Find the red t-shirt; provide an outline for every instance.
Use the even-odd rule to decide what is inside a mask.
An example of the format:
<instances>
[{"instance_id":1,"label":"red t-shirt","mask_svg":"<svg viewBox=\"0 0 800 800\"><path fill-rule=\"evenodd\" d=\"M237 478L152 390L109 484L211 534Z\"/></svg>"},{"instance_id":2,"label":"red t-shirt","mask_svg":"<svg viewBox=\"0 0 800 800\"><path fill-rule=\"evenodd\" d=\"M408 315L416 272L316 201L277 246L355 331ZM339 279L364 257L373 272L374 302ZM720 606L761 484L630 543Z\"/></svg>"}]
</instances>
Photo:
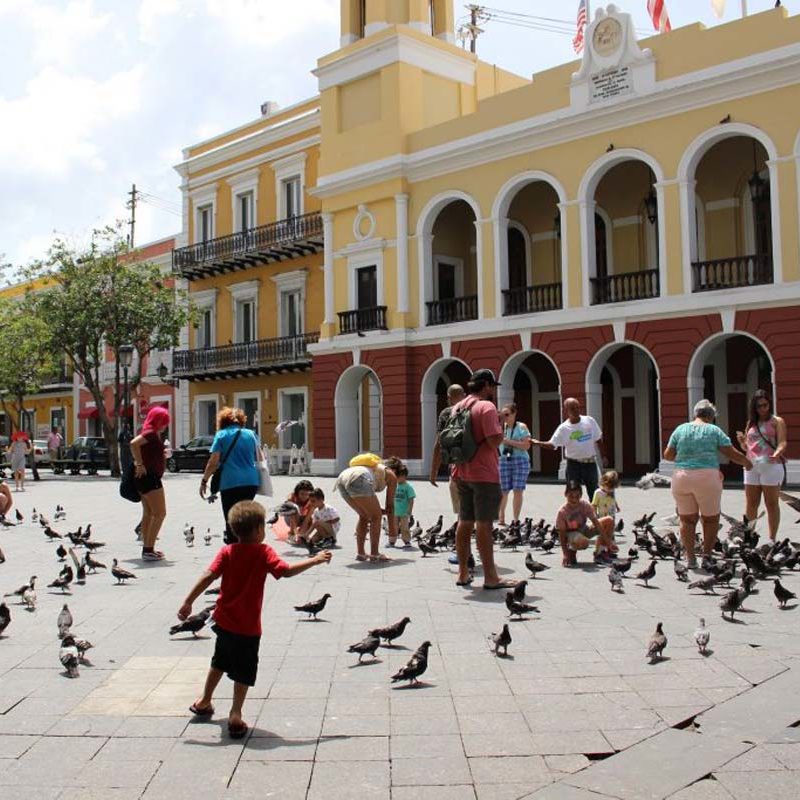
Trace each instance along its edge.
<instances>
[{"instance_id":1,"label":"red t-shirt","mask_svg":"<svg viewBox=\"0 0 800 800\"><path fill-rule=\"evenodd\" d=\"M487 442L488 437L502 434L503 430L499 420L497 407L490 401L478 399L474 396L470 396L454 406L454 410L465 406L470 407L470 418L473 436L479 447L473 459L463 464L454 465L453 477L468 482L500 484L499 466L499 459L497 447Z\"/></svg>"},{"instance_id":2,"label":"red t-shirt","mask_svg":"<svg viewBox=\"0 0 800 800\"><path fill-rule=\"evenodd\" d=\"M207 571L218 577L222 576L221 589L213 615L214 620L226 631L247 636L261 636L261 621L264 587L267 575L272 575L277 579L282 578L289 566L269 545L237 543L224 546L217 554Z\"/></svg>"},{"instance_id":3,"label":"red t-shirt","mask_svg":"<svg viewBox=\"0 0 800 800\"><path fill-rule=\"evenodd\" d=\"M154 475L160 478L163 476L165 468L165 458L163 442L159 434L152 430L142 434L144 441L141 447L141 456L143 465L149 475Z\"/></svg>"}]
</instances>

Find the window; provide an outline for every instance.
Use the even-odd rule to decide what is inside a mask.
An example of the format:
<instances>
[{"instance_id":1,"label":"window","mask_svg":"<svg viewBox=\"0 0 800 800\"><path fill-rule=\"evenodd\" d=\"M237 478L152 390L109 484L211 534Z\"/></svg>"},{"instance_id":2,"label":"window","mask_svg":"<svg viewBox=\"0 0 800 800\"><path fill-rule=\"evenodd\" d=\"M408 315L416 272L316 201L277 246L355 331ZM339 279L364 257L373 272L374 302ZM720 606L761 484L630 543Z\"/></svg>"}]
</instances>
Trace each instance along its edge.
<instances>
[{"instance_id":1,"label":"window","mask_svg":"<svg viewBox=\"0 0 800 800\"><path fill-rule=\"evenodd\" d=\"M437 300L451 300L464 295L464 277L463 262L459 259L448 259L436 256L435 260L434 279L434 295Z\"/></svg>"},{"instance_id":2,"label":"window","mask_svg":"<svg viewBox=\"0 0 800 800\"><path fill-rule=\"evenodd\" d=\"M287 219L302 215L301 179L298 175L283 181L284 217Z\"/></svg>"},{"instance_id":3,"label":"window","mask_svg":"<svg viewBox=\"0 0 800 800\"><path fill-rule=\"evenodd\" d=\"M210 307L199 309L199 319L196 334L196 347L199 349L205 349L213 346L213 309Z\"/></svg>"},{"instance_id":4,"label":"window","mask_svg":"<svg viewBox=\"0 0 800 800\"><path fill-rule=\"evenodd\" d=\"M240 300L236 302L236 339L237 343L246 343L254 341L256 337L255 301L251 299L246 300Z\"/></svg>"},{"instance_id":5,"label":"window","mask_svg":"<svg viewBox=\"0 0 800 800\"><path fill-rule=\"evenodd\" d=\"M286 291L281 291L281 325L280 336L285 337L297 336L303 334L303 321L302 317L303 307L303 292L299 289Z\"/></svg>"},{"instance_id":6,"label":"window","mask_svg":"<svg viewBox=\"0 0 800 800\"><path fill-rule=\"evenodd\" d=\"M366 18L366 0L358 0L358 24L357 31L360 38L365 38Z\"/></svg>"},{"instance_id":7,"label":"window","mask_svg":"<svg viewBox=\"0 0 800 800\"><path fill-rule=\"evenodd\" d=\"M373 308L378 305L377 294L377 266L365 266L357 269L356 273L357 285L357 309Z\"/></svg>"},{"instance_id":8,"label":"window","mask_svg":"<svg viewBox=\"0 0 800 800\"><path fill-rule=\"evenodd\" d=\"M210 241L213 237L213 205L205 205L197 209L197 220L198 226L197 237L197 241L203 243Z\"/></svg>"},{"instance_id":9,"label":"window","mask_svg":"<svg viewBox=\"0 0 800 800\"><path fill-rule=\"evenodd\" d=\"M196 420L197 430L196 432L198 436L208 435L213 436L216 430L217 401L212 399L207 400L197 400L197 411Z\"/></svg>"},{"instance_id":10,"label":"window","mask_svg":"<svg viewBox=\"0 0 800 800\"><path fill-rule=\"evenodd\" d=\"M255 226L253 208L254 210L254 197L252 192L245 192L236 196L236 231L243 232Z\"/></svg>"},{"instance_id":11,"label":"window","mask_svg":"<svg viewBox=\"0 0 800 800\"><path fill-rule=\"evenodd\" d=\"M259 432L259 401L258 396L238 396L235 401L237 406L242 409L246 417L245 427L254 431L257 435Z\"/></svg>"},{"instance_id":12,"label":"window","mask_svg":"<svg viewBox=\"0 0 800 800\"><path fill-rule=\"evenodd\" d=\"M299 449L305 444L306 438L305 422L306 404L306 395L305 390L280 390L280 421L296 421L300 424L292 425L281 434L281 440L280 444L282 448L289 449L295 444Z\"/></svg>"},{"instance_id":13,"label":"window","mask_svg":"<svg viewBox=\"0 0 800 800\"><path fill-rule=\"evenodd\" d=\"M30 434L32 439L35 434L35 410L23 410L21 417L21 430L26 431Z\"/></svg>"},{"instance_id":14,"label":"window","mask_svg":"<svg viewBox=\"0 0 800 800\"><path fill-rule=\"evenodd\" d=\"M66 439L66 417L64 407L60 408L53 408L50 412L50 431L54 428L61 434L62 438Z\"/></svg>"}]
</instances>

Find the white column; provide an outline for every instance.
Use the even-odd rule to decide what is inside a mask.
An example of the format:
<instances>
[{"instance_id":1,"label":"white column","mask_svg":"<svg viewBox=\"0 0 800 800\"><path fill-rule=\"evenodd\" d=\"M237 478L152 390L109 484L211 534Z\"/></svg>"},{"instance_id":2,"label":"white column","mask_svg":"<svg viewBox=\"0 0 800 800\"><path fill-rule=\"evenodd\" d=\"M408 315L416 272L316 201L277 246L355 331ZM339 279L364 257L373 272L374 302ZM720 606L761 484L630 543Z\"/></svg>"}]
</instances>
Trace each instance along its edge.
<instances>
[{"instance_id":1,"label":"white column","mask_svg":"<svg viewBox=\"0 0 800 800\"><path fill-rule=\"evenodd\" d=\"M333 244L333 214L326 212L322 214L323 226L324 248L324 324L334 324L335 320L334 315L334 267Z\"/></svg>"},{"instance_id":2,"label":"white column","mask_svg":"<svg viewBox=\"0 0 800 800\"><path fill-rule=\"evenodd\" d=\"M483 274L483 235L482 233L484 220L475 220L474 223L476 231L476 280L478 300L478 319L484 318L485 314L485 304ZM495 315L498 315L499 310L495 308Z\"/></svg>"},{"instance_id":3,"label":"white column","mask_svg":"<svg viewBox=\"0 0 800 800\"><path fill-rule=\"evenodd\" d=\"M395 194L396 223L397 284L398 313L409 313L409 270L408 247L408 207L409 197L407 193Z\"/></svg>"},{"instance_id":4,"label":"white column","mask_svg":"<svg viewBox=\"0 0 800 800\"><path fill-rule=\"evenodd\" d=\"M662 297L668 295L668 270L666 238L665 201L664 183L657 182L655 185L657 201L657 227L658 243L659 293ZM649 225L649 220L644 223Z\"/></svg>"},{"instance_id":5,"label":"white column","mask_svg":"<svg viewBox=\"0 0 800 800\"><path fill-rule=\"evenodd\" d=\"M591 306L591 291L590 278L596 270L594 245L595 237L595 227L594 218L596 207L595 201L582 200L579 202L581 219L581 263L583 294L583 304L585 308ZM612 235L613 231L608 231L606 235ZM562 229L562 241L565 236Z\"/></svg>"},{"instance_id":6,"label":"white column","mask_svg":"<svg viewBox=\"0 0 800 800\"><path fill-rule=\"evenodd\" d=\"M586 390L586 411L587 415L592 416L597 422L601 429L603 428L602 383L592 384L587 383Z\"/></svg>"},{"instance_id":7,"label":"white column","mask_svg":"<svg viewBox=\"0 0 800 800\"><path fill-rule=\"evenodd\" d=\"M692 262L697 260L698 245L697 241L696 208L695 198L696 180L681 180L679 185L680 199L682 255L683 294L691 294L693 289L692 280Z\"/></svg>"},{"instance_id":8,"label":"white column","mask_svg":"<svg viewBox=\"0 0 800 800\"><path fill-rule=\"evenodd\" d=\"M766 162L769 172L769 181L770 187L772 242L773 282L777 284L783 282L782 265L782 248L779 185L778 162L771 160Z\"/></svg>"},{"instance_id":9,"label":"white column","mask_svg":"<svg viewBox=\"0 0 800 800\"><path fill-rule=\"evenodd\" d=\"M569 308L569 268L568 227L568 209L571 203L558 203L560 223L560 248L561 262L560 267L562 290L562 306L564 309Z\"/></svg>"},{"instance_id":10,"label":"white column","mask_svg":"<svg viewBox=\"0 0 800 800\"><path fill-rule=\"evenodd\" d=\"M494 241L495 275L495 294L496 316L503 316L503 291L509 288L508 221L508 217L499 217L492 220Z\"/></svg>"}]
</instances>

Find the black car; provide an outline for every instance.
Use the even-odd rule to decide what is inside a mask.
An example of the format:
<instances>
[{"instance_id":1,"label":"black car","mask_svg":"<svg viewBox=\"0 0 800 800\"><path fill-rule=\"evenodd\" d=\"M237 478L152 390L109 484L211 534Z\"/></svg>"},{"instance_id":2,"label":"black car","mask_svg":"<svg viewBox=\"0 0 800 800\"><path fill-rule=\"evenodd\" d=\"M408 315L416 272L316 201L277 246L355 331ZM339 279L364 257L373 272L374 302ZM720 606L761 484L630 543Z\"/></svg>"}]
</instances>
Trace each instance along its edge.
<instances>
[{"instance_id":1,"label":"black car","mask_svg":"<svg viewBox=\"0 0 800 800\"><path fill-rule=\"evenodd\" d=\"M214 437L209 435L202 435L195 438L173 450L166 462L166 467L170 472L175 473L181 470L189 471L193 470L198 471L203 471L210 455L210 450Z\"/></svg>"}]
</instances>

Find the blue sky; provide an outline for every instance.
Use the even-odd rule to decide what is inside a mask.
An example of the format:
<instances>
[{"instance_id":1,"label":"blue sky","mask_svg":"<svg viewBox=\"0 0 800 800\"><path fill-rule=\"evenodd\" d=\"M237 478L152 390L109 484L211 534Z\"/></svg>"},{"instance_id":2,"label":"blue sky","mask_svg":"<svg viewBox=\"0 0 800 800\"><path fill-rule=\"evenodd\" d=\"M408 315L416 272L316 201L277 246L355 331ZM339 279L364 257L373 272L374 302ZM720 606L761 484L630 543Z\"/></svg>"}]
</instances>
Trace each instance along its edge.
<instances>
[{"instance_id":1,"label":"blue sky","mask_svg":"<svg viewBox=\"0 0 800 800\"><path fill-rule=\"evenodd\" d=\"M0 0L0 252L17 265L44 253L55 231L80 242L93 227L127 216L124 204L131 182L167 203L140 206L136 239L140 243L178 231L181 217L169 212L179 204L178 177L172 168L179 160L182 147L258 116L260 103L271 99L284 106L315 93L315 81L310 72L318 56L336 48L338 41L338 0L63 0ZM524 75L573 59L570 36L489 22L478 46L483 59ZM566 20L574 19L579 0L489 0L488 7ZM666 0L674 27L698 21L718 25L709 0ZM645 0L618 0L617 6L634 14L637 29L650 29ZM748 0L750 14L773 7L775 0ZM728 0L724 23L739 16L740 0ZM800 0L786 0L783 4L793 13L800 11ZM456 0L457 15L463 13L464 2Z\"/></svg>"}]
</instances>

